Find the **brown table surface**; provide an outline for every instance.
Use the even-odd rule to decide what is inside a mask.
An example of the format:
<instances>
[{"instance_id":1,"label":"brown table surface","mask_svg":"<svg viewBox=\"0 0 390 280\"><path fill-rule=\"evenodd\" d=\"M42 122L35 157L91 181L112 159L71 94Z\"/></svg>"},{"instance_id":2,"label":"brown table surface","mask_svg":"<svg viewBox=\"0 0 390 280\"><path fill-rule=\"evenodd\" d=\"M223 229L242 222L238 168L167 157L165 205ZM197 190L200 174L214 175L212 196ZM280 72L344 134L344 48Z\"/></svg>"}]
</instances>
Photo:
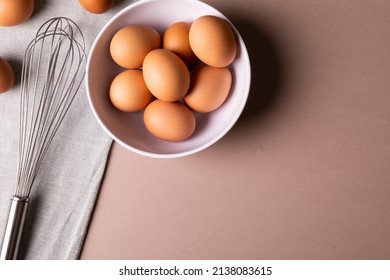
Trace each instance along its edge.
<instances>
[{"instance_id":1,"label":"brown table surface","mask_svg":"<svg viewBox=\"0 0 390 280\"><path fill-rule=\"evenodd\" d=\"M248 103L241 118L229 133L215 145L195 155L176 159L154 159L140 156L114 143L104 179L81 257L83 259L390 259L390 11L390 0L316 1L307 0L291 1L280 0L268 1L247 0L235 1L209 0L205 2L220 10L234 23L247 44L252 66L252 84Z\"/></svg>"}]
</instances>

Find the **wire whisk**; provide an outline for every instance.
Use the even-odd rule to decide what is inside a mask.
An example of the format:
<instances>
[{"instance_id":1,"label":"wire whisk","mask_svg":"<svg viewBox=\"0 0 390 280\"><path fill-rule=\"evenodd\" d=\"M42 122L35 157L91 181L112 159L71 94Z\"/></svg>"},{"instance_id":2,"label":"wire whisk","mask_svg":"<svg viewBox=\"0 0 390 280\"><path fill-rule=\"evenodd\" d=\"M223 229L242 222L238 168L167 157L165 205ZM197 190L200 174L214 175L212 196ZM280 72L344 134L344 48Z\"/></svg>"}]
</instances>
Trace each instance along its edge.
<instances>
[{"instance_id":1,"label":"wire whisk","mask_svg":"<svg viewBox=\"0 0 390 280\"><path fill-rule=\"evenodd\" d=\"M59 17L46 21L39 29L35 37L28 46L24 54L21 78L20 97L19 161L18 166L15 192L12 198L6 228L3 239L0 259L16 259L18 252L21 236L28 208L30 192L43 160L56 133L68 111L80 87L85 75L86 56L85 51L85 41L81 31L75 22L67 18Z\"/></svg>"}]
</instances>

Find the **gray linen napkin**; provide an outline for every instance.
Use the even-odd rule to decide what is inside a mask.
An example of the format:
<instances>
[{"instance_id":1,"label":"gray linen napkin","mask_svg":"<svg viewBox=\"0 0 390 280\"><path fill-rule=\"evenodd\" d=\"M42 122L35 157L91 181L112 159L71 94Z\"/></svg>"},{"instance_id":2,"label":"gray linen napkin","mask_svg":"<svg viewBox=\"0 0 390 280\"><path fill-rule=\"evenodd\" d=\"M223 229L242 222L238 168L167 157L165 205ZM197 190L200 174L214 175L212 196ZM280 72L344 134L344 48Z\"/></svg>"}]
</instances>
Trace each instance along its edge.
<instances>
[{"instance_id":1,"label":"gray linen napkin","mask_svg":"<svg viewBox=\"0 0 390 280\"><path fill-rule=\"evenodd\" d=\"M112 140L105 134L96 121L88 104L84 82L72 106L55 137L49 150L34 184L30 197L31 201L23 234L18 258L27 259L77 259L80 253L104 171ZM47 20L53 17L63 16L72 19L79 25L86 39L87 53L95 37L106 22L119 10L134 1L121 1L114 8L105 14L95 15L87 12L79 5L78 1L64 1L60 0L44 1L37 1L33 16L25 23L12 27L0 27L0 56L8 60L13 68L16 75L16 82L13 88L8 92L0 95L0 235L3 235L4 227L8 213L9 204L15 188L18 156L19 116L19 99L20 75L24 52L28 44L34 37L39 27Z\"/></svg>"}]
</instances>

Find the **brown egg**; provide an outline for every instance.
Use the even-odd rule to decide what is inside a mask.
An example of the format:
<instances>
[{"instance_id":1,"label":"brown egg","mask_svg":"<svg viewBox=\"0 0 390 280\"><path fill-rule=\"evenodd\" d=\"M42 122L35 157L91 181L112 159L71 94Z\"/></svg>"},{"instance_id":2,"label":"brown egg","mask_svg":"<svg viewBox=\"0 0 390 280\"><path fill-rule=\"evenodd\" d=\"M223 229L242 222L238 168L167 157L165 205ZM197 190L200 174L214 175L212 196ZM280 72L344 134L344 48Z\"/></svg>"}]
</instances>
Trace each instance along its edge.
<instances>
[{"instance_id":1,"label":"brown egg","mask_svg":"<svg viewBox=\"0 0 390 280\"><path fill-rule=\"evenodd\" d=\"M165 49L156 49L148 53L143 62L143 74L146 85L153 95L159 99L165 101L173 102L179 100L187 93L190 83L190 74L185 64L177 55L170 51Z\"/></svg>"},{"instance_id":2,"label":"brown egg","mask_svg":"<svg viewBox=\"0 0 390 280\"><path fill-rule=\"evenodd\" d=\"M232 82L232 76L230 70L227 68L218 68L207 66L203 66L191 74L191 86L187 94L184 98L185 102L192 110L203 113L211 112L221 106L224 102L229 94Z\"/></svg>"},{"instance_id":3,"label":"brown egg","mask_svg":"<svg viewBox=\"0 0 390 280\"><path fill-rule=\"evenodd\" d=\"M115 77L111 84L109 93L110 99L114 106L118 109L125 112L134 112L139 111L145 108L152 100L153 96L147 88L143 79L142 70L134 69L126 70Z\"/></svg>"},{"instance_id":4,"label":"brown egg","mask_svg":"<svg viewBox=\"0 0 390 280\"><path fill-rule=\"evenodd\" d=\"M191 110L183 104L179 102L166 102L157 99L150 103L146 108L144 112L144 122L147 129L151 134L160 139L170 141L182 141L190 137L194 132L196 124L195 118Z\"/></svg>"},{"instance_id":5,"label":"brown egg","mask_svg":"<svg viewBox=\"0 0 390 280\"><path fill-rule=\"evenodd\" d=\"M0 58L0 93L3 93L11 89L14 83L14 74L13 70L7 61L1 57Z\"/></svg>"},{"instance_id":6,"label":"brown egg","mask_svg":"<svg viewBox=\"0 0 390 280\"><path fill-rule=\"evenodd\" d=\"M123 28L118 31L113 37L110 44L110 52L113 59L117 64L125 68L132 69L138 68L142 66L143 61L146 55L152 50L160 47L161 41L159 33L154 29L150 27L146 26L131 25Z\"/></svg>"},{"instance_id":7,"label":"brown egg","mask_svg":"<svg viewBox=\"0 0 390 280\"><path fill-rule=\"evenodd\" d=\"M0 0L0 26L14 26L26 21L32 14L34 10L34 0Z\"/></svg>"},{"instance_id":8,"label":"brown egg","mask_svg":"<svg viewBox=\"0 0 390 280\"><path fill-rule=\"evenodd\" d=\"M113 0L79 0L80 5L86 10L91 13L100 14L105 12L112 8L113 5L115 1Z\"/></svg>"},{"instance_id":9,"label":"brown egg","mask_svg":"<svg viewBox=\"0 0 390 280\"><path fill-rule=\"evenodd\" d=\"M237 50L237 45L234 33L228 22L221 18L215 16L208 15L197 18L191 26L189 34L189 39L192 50L201 61L210 66L217 67L226 67L234 60Z\"/></svg>"},{"instance_id":10,"label":"brown egg","mask_svg":"<svg viewBox=\"0 0 390 280\"><path fill-rule=\"evenodd\" d=\"M167 28L164 34L163 39L163 48L170 50L179 56L185 63L190 70L195 66L198 61L198 59L195 55L190 46L189 39L189 32L191 24L187 22L176 22Z\"/></svg>"}]
</instances>

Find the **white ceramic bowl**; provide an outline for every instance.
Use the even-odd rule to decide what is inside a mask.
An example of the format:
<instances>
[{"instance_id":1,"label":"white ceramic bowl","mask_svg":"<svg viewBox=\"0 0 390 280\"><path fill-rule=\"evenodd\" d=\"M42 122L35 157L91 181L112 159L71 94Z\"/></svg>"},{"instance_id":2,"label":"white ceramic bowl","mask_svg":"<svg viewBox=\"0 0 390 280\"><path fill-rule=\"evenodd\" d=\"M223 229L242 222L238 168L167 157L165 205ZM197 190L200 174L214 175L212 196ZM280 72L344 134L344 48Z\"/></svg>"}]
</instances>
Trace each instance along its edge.
<instances>
[{"instance_id":1,"label":"white ceramic bowl","mask_svg":"<svg viewBox=\"0 0 390 280\"><path fill-rule=\"evenodd\" d=\"M212 7L200 1L194 0L141 0L127 7L114 16L103 28L98 35L91 49L88 59L86 74L86 84L89 101L94 114L102 128L116 141L128 149L143 155L161 158L173 158L192 154L207 148L225 135L232 127L239 117L245 105L249 92L251 75L249 57L244 43L237 30L225 16ZM118 73L124 70L113 61L109 52L110 41L115 33L124 26L135 24L152 26L162 35L166 28L177 21L193 22L197 18L205 14L218 16L227 20L231 25L238 40L238 51L237 56L233 63L229 66L233 76L233 81L230 93L223 105L213 112L206 114L195 114L197 123L195 133L188 139L181 142L171 142L160 140L151 135L146 129L143 122L143 111L136 113L124 113L114 108L109 99L109 88L112 80Z\"/></svg>"}]
</instances>

